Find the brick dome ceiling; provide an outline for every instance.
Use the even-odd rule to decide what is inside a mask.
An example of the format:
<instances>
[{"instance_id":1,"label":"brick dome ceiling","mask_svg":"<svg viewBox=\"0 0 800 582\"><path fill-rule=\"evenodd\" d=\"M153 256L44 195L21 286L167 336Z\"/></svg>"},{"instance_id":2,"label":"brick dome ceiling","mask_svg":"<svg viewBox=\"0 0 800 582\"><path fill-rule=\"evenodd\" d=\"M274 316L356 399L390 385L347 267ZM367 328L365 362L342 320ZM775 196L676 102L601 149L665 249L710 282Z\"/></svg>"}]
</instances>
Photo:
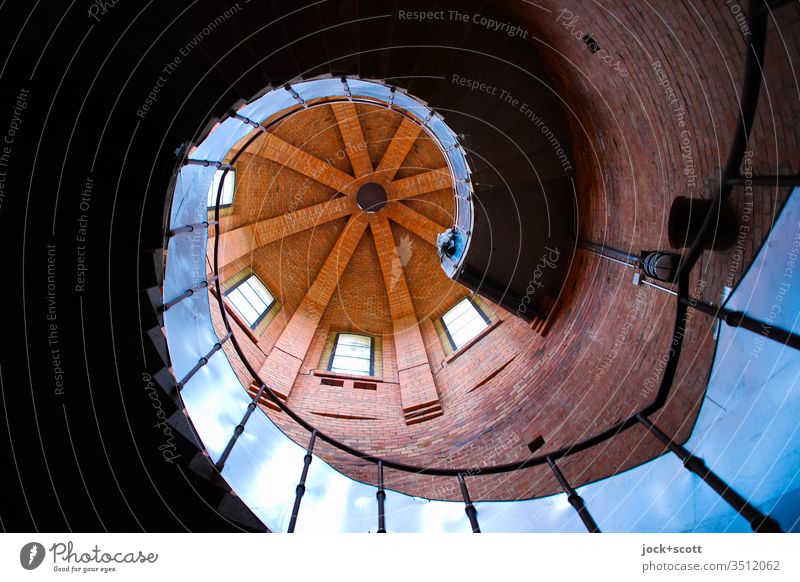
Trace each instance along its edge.
<instances>
[{"instance_id":1,"label":"brick dome ceiling","mask_svg":"<svg viewBox=\"0 0 800 582\"><path fill-rule=\"evenodd\" d=\"M336 325L344 329L371 334L393 334L395 321L403 315L391 312L389 299L410 300L419 320L441 312L467 292L442 272L435 246L437 234L452 226L454 209L451 177L444 157L435 142L419 126L395 111L367 104L341 103L305 109L292 115L251 144L236 163L236 193L230 214L221 218L220 272L223 280L251 267L280 301L284 318L296 310L320 274L333 277L332 295L326 305L320 305ZM365 211L360 204L371 188L377 196ZM388 199L384 206L376 203L382 193ZM334 258L326 270L324 261ZM336 255L352 251L352 256Z\"/></svg>"}]
</instances>

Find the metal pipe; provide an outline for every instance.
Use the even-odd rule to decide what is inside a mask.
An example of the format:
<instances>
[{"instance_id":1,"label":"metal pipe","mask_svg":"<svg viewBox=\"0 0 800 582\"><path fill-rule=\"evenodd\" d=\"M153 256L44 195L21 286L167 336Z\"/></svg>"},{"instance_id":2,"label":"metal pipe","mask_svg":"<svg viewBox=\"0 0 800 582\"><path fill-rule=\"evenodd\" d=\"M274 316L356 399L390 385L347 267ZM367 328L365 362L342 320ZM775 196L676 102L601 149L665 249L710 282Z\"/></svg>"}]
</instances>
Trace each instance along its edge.
<instances>
[{"instance_id":1,"label":"metal pipe","mask_svg":"<svg viewBox=\"0 0 800 582\"><path fill-rule=\"evenodd\" d=\"M678 293L675 291L657 284L651 282L645 279L642 279L642 284L654 288L672 295L677 297Z\"/></svg>"},{"instance_id":2,"label":"metal pipe","mask_svg":"<svg viewBox=\"0 0 800 582\"><path fill-rule=\"evenodd\" d=\"M184 161L184 165L198 165L202 166L207 167L213 166L219 169L231 169L232 167L230 164L219 161L198 160L192 159L188 159Z\"/></svg>"},{"instance_id":3,"label":"metal pipe","mask_svg":"<svg viewBox=\"0 0 800 582\"><path fill-rule=\"evenodd\" d=\"M465 511L468 517L473 533L481 533L477 517L477 511L472 502L462 473L458 473L457 477L465 504Z\"/></svg>"},{"instance_id":4,"label":"metal pipe","mask_svg":"<svg viewBox=\"0 0 800 582\"><path fill-rule=\"evenodd\" d=\"M183 300L192 295L197 291L203 288L207 288L212 283L217 280L218 276L215 275L211 278L201 282L197 285L185 291L177 297L166 303L161 308L162 312L166 311Z\"/></svg>"},{"instance_id":5,"label":"metal pipe","mask_svg":"<svg viewBox=\"0 0 800 582\"><path fill-rule=\"evenodd\" d=\"M266 387L263 383L258 392L249 404L243 417L239 424L235 427L234 432L226 447L218 460L215 464L215 466L219 472L222 472L224 465L240 435L244 432L245 426L251 415L255 409L266 388Z\"/></svg>"},{"instance_id":6,"label":"metal pipe","mask_svg":"<svg viewBox=\"0 0 800 582\"><path fill-rule=\"evenodd\" d=\"M588 510L583 499L574 489L569 483L553 459L548 456L547 460L550 467L563 490L567 495L568 501L576 511L589 533L601 533L596 523Z\"/></svg>"},{"instance_id":7,"label":"metal pipe","mask_svg":"<svg viewBox=\"0 0 800 582\"><path fill-rule=\"evenodd\" d=\"M288 533L294 533L301 501L306 489L305 483L310 465L313 459L312 455L313 449L317 435L317 430L313 430L310 439L306 454L304 457L304 462L300 480L296 488L296 495L288 529Z\"/></svg>"},{"instance_id":8,"label":"metal pipe","mask_svg":"<svg viewBox=\"0 0 800 582\"><path fill-rule=\"evenodd\" d=\"M764 514L733 490L719 477L706 466L703 460L693 455L682 446L676 443L648 419L639 413L636 417L640 423L682 461L685 468L698 476L718 494L749 523L754 532L763 533L781 533L782 531L778 523L769 516Z\"/></svg>"},{"instance_id":9,"label":"metal pipe","mask_svg":"<svg viewBox=\"0 0 800 582\"><path fill-rule=\"evenodd\" d=\"M685 297L680 300L683 304L723 321L730 326L743 328L754 333L758 333L766 338L794 348L800 350L800 335L786 331L750 317L742 312L729 310L721 306L714 306L690 297Z\"/></svg>"},{"instance_id":10,"label":"metal pipe","mask_svg":"<svg viewBox=\"0 0 800 582\"><path fill-rule=\"evenodd\" d=\"M640 257L603 245L580 239L578 241L578 247L593 253L598 256L632 267L637 267L641 262Z\"/></svg>"},{"instance_id":11,"label":"metal pipe","mask_svg":"<svg viewBox=\"0 0 800 582\"><path fill-rule=\"evenodd\" d=\"M284 87L292 96L296 101L305 108L307 106L304 99L303 100L292 86L288 82Z\"/></svg>"},{"instance_id":12,"label":"metal pipe","mask_svg":"<svg viewBox=\"0 0 800 582\"><path fill-rule=\"evenodd\" d=\"M384 489L383 462L378 460L378 490L376 494L378 505L378 528L377 533L386 533L385 522L385 503L386 495Z\"/></svg>"},{"instance_id":13,"label":"metal pipe","mask_svg":"<svg viewBox=\"0 0 800 582\"><path fill-rule=\"evenodd\" d=\"M268 131L262 125L255 121L243 116L236 112L232 112L232 116L246 124L251 126L264 132Z\"/></svg>"},{"instance_id":14,"label":"metal pipe","mask_svg":"<svg viewBox=\"0 0 800 582\"><path fill-rule=\"evenodd\" d=\"M187 225L173 229L170 229L167 234L168 237L172 237L178 234L185 232L192 232L196 229L203 228L207 228L211 225L216 225L218 221L206 221L204 222Z\"/></svg>"},{"instance_id":15,"label":"metal pipe","mask_svg":"<svg viewBox=\"0 0 800 582\"><path fill-rule=\"evenodd\" d=\"M211 356L220 349L221 349L223 344L233 335L229 332L215 344L207 354L199 359L197 364L189 371L183 379L176 384L177 390L180 391L184 386L194 375L200 369L207 364Z\"/></svg>"}]
</instances>

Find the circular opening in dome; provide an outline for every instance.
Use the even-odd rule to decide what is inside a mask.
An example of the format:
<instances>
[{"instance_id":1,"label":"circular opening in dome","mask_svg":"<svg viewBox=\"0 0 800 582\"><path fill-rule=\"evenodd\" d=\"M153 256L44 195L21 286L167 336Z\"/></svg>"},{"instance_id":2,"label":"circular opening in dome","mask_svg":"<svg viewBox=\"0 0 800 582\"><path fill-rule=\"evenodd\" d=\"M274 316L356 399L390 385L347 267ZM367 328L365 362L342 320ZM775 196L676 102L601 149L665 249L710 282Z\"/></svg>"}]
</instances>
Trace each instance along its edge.
<instances>
[{"instance_id":1,"label":"circular opening in dome","mask_svg":"<svg viewBox=\"0 0 800 582\"><path fill-rule=\"evenodd\" d=\"M359 208L369 213L374 213L380 211L386 206L387 200L387 194L385 188L379 184L374 182L368 182L361 186L357 192L356 199Z\"/></svg>"}]
</instances>

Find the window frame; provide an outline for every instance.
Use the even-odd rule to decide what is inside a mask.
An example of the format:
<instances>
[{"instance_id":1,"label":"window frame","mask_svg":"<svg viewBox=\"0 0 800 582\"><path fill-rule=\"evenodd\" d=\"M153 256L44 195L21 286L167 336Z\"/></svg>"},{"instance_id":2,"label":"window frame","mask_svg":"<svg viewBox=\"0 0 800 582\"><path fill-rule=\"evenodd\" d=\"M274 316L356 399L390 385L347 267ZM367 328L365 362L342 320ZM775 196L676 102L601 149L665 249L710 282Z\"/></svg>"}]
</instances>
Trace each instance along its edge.
<instances>
[{"instance_id":1,"label":"window frame","mask_svg":"<svg viewBox=\"0 0 800 582\"><path fill-rule=\"evenodd\" d=\"M232 207L235 199L236 181L236 172L235 168L229 168L227 171L223 169L218 169L216 170L211 182L207 198L207 205L209 201L213 203L207 206L207 211L213 211L216 206L216 190L213 195L211 194L216 176L221 172L225 173L225 178L222 182L223 188L228 179L232 180L231 193L231 198L229 203L224 203L221 199L220 209L224 209Z\"/></svg>"},{"instance_id":2,"label":"window frame","mask_svg":"<svg viewBox=\"0 0 800 582\"><path fill-rule=\"evenodd\" d=\"M492 322L491 320L479 305L473 298L472 296L466 296L451 306L439 319L452 349L454 353L466 346L476 338L484 331L491 326ZM449 326L445 321L444 317L464 301L468 301L485 323L485 327L468 340L464 342L461 346L457 346L450 332Z\"/></svg>"},{"instance_id":3,"label":"window frame","mask_svg":"<svg viewBox=\"0 0 800 582\"><path fill-rule=\"evenodd\" d=\"M263 320L270 312L276 304L277 300L275 296L269 289L267 285L257 276L255 272L251 272L222 293L226 300L236 312L238 316L242 318L243 322L247 324L245 317L232 300L228 298L228 295L245 283L251 278L255 278L267 291L273 300L267 305L265 309L249 327L251 330L255 330Z\"/></svg>"},{"instance_id":4,"label":"window frame","mask_svg":"<svg viewBox=\"0 0 800 582\"><path fill-rule=\"evenodd\" d=\"M350 375L357 376L363 378L370 377L374 377L375 371L375 338L370 335L348 332L336 332L336 333L330 357L328 362L327 371L335 374ZM333 370L333 363L336 356L336 352L339 342L339 340L342 335L352 335L367 338L370 340L369 348L370 350L369 367L369 373L366 375L359 372L355 372L351 370L343 371Z\"/></svg>"}]
</instances>

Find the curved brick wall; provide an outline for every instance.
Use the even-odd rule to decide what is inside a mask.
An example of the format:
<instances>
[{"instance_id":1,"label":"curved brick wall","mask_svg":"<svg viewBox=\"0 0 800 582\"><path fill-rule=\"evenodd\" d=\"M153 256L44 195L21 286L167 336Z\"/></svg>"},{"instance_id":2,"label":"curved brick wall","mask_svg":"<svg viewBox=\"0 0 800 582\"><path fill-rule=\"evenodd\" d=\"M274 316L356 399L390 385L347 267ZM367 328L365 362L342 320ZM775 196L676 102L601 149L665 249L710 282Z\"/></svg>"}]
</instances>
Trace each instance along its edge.
<instances>
[{"instance_id":1,"label":"curved brick wall","mask_svg":"<svg viewBox=\"0 0 800 582\"><path fill-rule=\"evenodd\" d=\"M488 465L526 459L528 442L541 433L548 451L592 435L653 400L674 326L674 297L653 288L631 284L633 270L579 249L572 260L566 295L545 337L505 311L488 307L497 326L456 358L448 357L431 322L466 291L430 275L430 262L412 260L403 268L443 415L414 425L404 419L391 314L374 239L364 236L316 328L289 395L288 404L322 430L367 452L419 465L454 466ZM539 2L539 6L510 0L503 4L509 19L527 30L529 43L538 50L567 105L573 135L581 238L638 255L641 250L670 249L666 229L670 203L678 195L707 198L716 187L733 133L744 60L744 37L730 5L714 2L649 6L629 3ZM800 23L796 7L781 8L781 34L768 35L766 75L751 145L754 173L797 173L796 99L798 92L788 55L798 54ZM255 342L241 329L235 330L256 369L263 365L348 221L342 217L266 247L252 260L253 268L281 292L282 312ZM761 187L749 192L737 187L730 200L742 237L730 251L705 253L694 272L693 295L718 303L724 285L736 282L766 235L788 191ZM684 352L669 403L655 419L662 429L683 441L690 433L706 383L714 347L710 320L694 312L686 322ZM382 336L383 381L375 392L323 385L315 374L330 330L362 329ZM662 453L660 445L636 427L616 439L560 462L565 475L576 485L612 474ZM558 488L548 469L540 467L505 475L469 477L473 499L512 499L554 492ZM257 184L271 177L269 163L243 157L240 188L254 188L245 211L237 210L221 224L224 231L271 216L270 201L257 196ZM456 480L386 472L386 486L422 496L459 499ZM316 451L351 476L374 482L376 470L318 442ZM408 205L438 223L446 224L451 207L446 192L432 192ZM367 124L364 137L374 164L398 126L387 122ZM393 240L409 239L413 257L431 256L423 240L392 222ZM308 436L281 413L267 412L295 440L305 445ZM308 150L323 155L340 134L324 130ZM288 125L278 135L296 145L306 142L307 128ZM433 168L423 143L409 157L412 166ZM302 176L284 170L286 189L301 187ZM222 271L225 278L252 262L245 256ZM227 344L225 348L245 384L251 380ZM280 263L281 281L271 281L268 267ZM314 119L315 126L335 128L335 119ZM308 194L318 202L326 197L322 190ZM346 158L336 167L345 172L352 169ZM578 38L589 33L592 47Z\"/></svg>"}]
</instances>

